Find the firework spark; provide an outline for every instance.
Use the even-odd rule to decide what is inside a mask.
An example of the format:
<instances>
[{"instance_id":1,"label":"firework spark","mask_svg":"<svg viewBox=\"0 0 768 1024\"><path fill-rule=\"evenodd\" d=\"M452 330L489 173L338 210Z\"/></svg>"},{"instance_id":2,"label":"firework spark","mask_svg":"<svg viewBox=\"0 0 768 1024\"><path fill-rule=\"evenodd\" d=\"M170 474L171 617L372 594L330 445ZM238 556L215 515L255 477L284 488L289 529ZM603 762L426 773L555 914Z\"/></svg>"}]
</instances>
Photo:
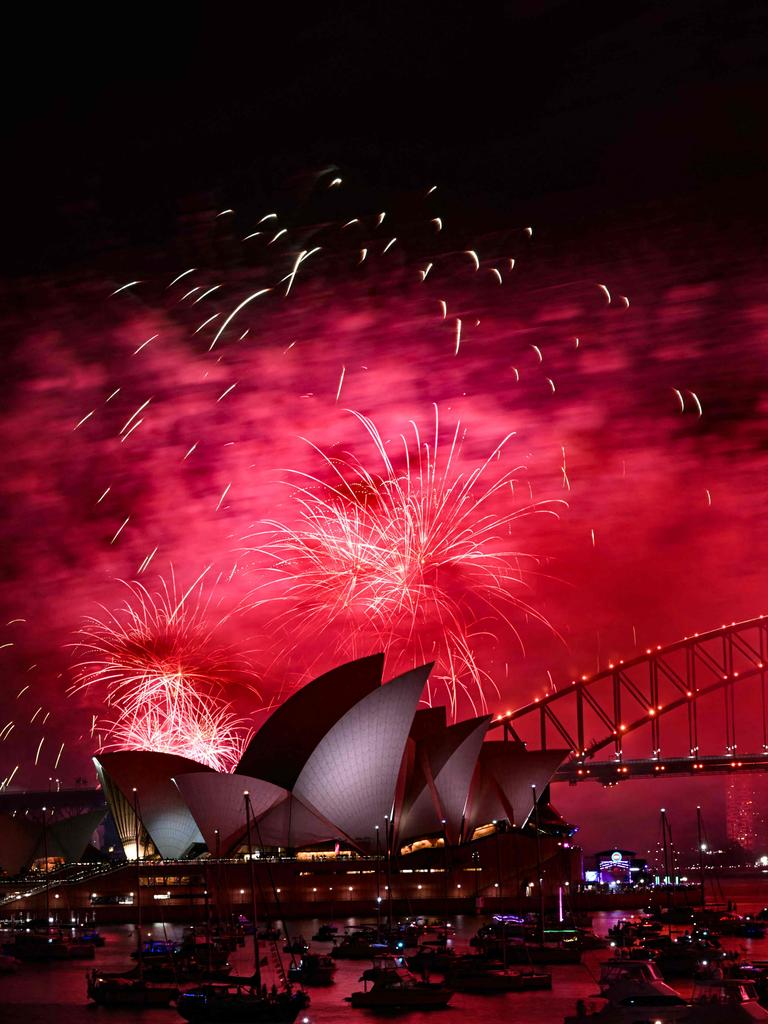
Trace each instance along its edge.
<instances>
[{"instance_id":1,"label":"firework spark","mask_svg":"<svg viewBox=\"0 0 768 1024\"><path fill-rule=\"evenodd\" d=\"M250 736L244 722L236 716L224 694L225 684L244 681L248 663L216 641L216 634L229 616L215 618L212 612L212 593L204 599L202 585L206 569L186 592L179 594L175 579L161 581L161 590L153 593L139 583L125 583L129 593L123 607L100 618L88 617L75 645L82 658L75 667L76 681L72 691L96 690L110 709L111 718L102 723L107 729L104 749L148 749L190 757L221 771L232 770Z\"/></svg>"},{"instance_id":2,"label":"firework spark","mask_svg":"<svg viewBox=\"0 0 768 1024\"><path fill-rule=\"evenodd\" d=\"M502 622L520 642L519 632L509 616L522 614L545 623L544 617L519 595L539 564L534 557L509 548L512 523L535 513L557 516L563 501L543 501L509 509L515 475L522 467L496 473L489 483L489 468L499 460L514 434L506 435L483 462L467 473L459 470L463 433L458 423L443 453L436 408L432 443L423 440L414 422L412 442L402 435L401 466L396 465L374 423L367 417L353 412L371 440L379 465L375 472L353 457L341 460L321 454L331 482L300 472L291 496L299 518L297 527L266 520L252 550L267 558L271 579L257 590L257 603L268 602L258 592L279 584L290 611L282 613L283 625L301 637L327 635L329 625L339 627L338 653L353 656L372 645L385 647L390 654L437 659L434 677L443 684L454 716L464 699L477 711L485 709L487 684L495 686L479 660L477 644L491 635L484 619Z\"/></svg>"}]
</instances>

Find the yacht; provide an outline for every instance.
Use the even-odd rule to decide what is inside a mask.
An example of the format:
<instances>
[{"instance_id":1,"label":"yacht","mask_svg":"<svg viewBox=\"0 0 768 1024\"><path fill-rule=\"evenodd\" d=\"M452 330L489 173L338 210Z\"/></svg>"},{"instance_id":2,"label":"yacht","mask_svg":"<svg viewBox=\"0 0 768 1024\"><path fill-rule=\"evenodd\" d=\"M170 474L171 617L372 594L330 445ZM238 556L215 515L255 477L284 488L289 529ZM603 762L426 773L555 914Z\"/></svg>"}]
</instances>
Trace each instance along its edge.
<instances>
[{"instance_id":1,"label":"yacht","mask_svg":"<svg viewBox=\"0 0 768 1024\"><path fill-rule=\"evenodd\" d=\"M677 992L663 981L652 963L641 960L617 959L604 962L601 967L599 1000L600 1004L589 1008L583 1001L578 1002L576 1015L565 1017L565 1024L645 1024L651 1020L655 1024L667 1024L684 1020L692 1022L697 1019L689 1017L690 1007Z\"/></svg>"},{"instance_id":2,"label":"yacht","mask_svg":"<svg viewBox=\"0 0 768 1024\"><path fill-rule=\"evenodd\" d=\"M694 984L689 1015L680 1019L687 1024L747 1024L754 1021L768 1021L768 1010L759 1004L753 982L738 978L701 981Z\"/></svg>"},{"instance_id":3,"label":"yacht","mask_svg":"<svg viewBox=\"0 0 768 1024\"><path fill-rule=\"evenodd\" d=\"M142 978L105 974L94 969L86 975L88 998L98 1005L110 1007L132 1007L142 1009L167 1008L178 995L178 987L173 984L155 983Z\"/></svg>"},{"instance_id":4,"label":"yacht","mask_svg":"<svg viewBox=\"0 0 768 1024\"><path fill-rule=\"evenodd\" d=\"M333 983L335 973L337 968L335 963L330 956L306 952L298 962L291 965L288 970L288 981L296 982L307 985L328 985Z\"/></svg>"},{"instance_id":5,"label":"yacht","mask_svg":"<svg viewBox=\"0 0 768 1024\"><path fill-rule=\"evenodd\" d=\"M360 979L364 984L364 990L352 993L347 999L353 1007L380 1010L418 1009L438 1009L445 1008L452 997L454 991L444 985L417 980L402 964L402 958L382 958L375 960L372 968L365 971Z\"/></svg>"},{"instance_id":6,"label":"yacht","mask_svg":"<svg viewBox=\"0 0 768 1024\"><path fill-rule=\"evenodd\" d=\"M267 992L265 985L260 990L252 978L228 979L227 983L214 983L181 993L176 1002L178 1013L191 1024L292 1024L307 1005L308 1000L304 992L278 991Z\"/></svg>"}]
</instances>

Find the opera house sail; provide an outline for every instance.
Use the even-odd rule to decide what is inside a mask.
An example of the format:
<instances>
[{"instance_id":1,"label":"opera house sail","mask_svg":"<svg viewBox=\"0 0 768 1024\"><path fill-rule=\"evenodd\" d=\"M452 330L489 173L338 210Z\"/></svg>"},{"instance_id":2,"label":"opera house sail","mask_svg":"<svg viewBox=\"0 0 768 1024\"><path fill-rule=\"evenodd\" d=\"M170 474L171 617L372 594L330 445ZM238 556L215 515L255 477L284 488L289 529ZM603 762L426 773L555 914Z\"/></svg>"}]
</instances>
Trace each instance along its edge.
<instances>
[{"instance_id":1,"label":"opera house sail","mask_svg":"<svg viewBox=\"0 0 768 1024\"><path fill-rule=\"evenodd\" d=\"M151 751L120 750L100 753L93 759L114 830L128 859L153 857L168 860L201 856L225 857L242 855L245 839L243 795L247 790L253 812L254 837L258 849L283 852L345 850L364 856L384 847L395 852L432 844L461 846L493 829L524 828L532 812L532 791L543 795L567 750L528 752L520 742L490 740L492 717L486 715L447 725L445 709L420 704L432 665L418 667L383 683L384 655L376 654L337 667L300 688L272 712L253 737L233 773L221 773L185 757ZM39 828L9 820L0 841L0 862L7 871L18 871L35 857ZM91 819L61 832L59 846L72 858Z\"/></svg>"}]
</instances>

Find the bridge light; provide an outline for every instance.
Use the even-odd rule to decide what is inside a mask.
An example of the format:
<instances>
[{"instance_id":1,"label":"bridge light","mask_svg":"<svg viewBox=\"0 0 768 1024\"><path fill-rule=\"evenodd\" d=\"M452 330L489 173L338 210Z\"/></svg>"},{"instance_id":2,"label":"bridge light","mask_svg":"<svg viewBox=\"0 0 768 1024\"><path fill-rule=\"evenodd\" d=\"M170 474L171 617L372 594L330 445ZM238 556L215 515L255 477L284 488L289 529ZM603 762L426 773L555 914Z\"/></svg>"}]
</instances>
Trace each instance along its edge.
<instances>
[{"instance_id":1,"label":"bridge light","mask_svg":"<svg viewBox=\"0 0 768 1024\"><path fill-rule=\"evenodd\" d=\"M655 714L656 713L654 708L649 708L648 711L648 715L650 716L654 716Z\"/></svg>"},{"instance_id":2,"label":"bridge light","mask_svg":"<svg viewBox=\"0 0 768 1024\"><path fill-rule=\"evenodd\" d=\"M624 730L625 732L627 727L625 724L621 724L619 727L620 731L624 732Z\"/></svg>"},{"instance_id":3,"label":"bridge light","mask_svg":"<svg viewBox=\"0 0 768 1024\"><path fill-rule=\"evenodd\" d=\"M692 691L687 691L687 697L692 699L693 695Z\"/></svg>"}]
</instances>

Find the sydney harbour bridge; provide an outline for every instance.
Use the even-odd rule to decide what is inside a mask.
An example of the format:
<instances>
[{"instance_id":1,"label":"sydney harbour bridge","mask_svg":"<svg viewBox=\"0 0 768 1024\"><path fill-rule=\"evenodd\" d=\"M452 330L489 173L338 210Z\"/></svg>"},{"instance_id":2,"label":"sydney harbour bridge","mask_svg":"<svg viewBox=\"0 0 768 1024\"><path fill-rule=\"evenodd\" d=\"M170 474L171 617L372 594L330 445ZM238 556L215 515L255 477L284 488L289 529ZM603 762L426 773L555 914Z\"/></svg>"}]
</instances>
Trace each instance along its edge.
<instances>
[{"instance_id":1,"label":"sydney harbour bridge","mask_svg":"<svg viewBox=\"0 0 768 1024\"><path fill-rule=\"evenodd\" d=\"M491 728L503 730L506 739L525 742L528 749L569 749L572 755L560 767L553 781L597 781L607 785L634 778L768 770L768 695L765 688L768 671L768 619L762 616L687 637L669 646L649 648L639 657L610 664L606 670L574 680L555 692L498 717Z\"/></svg>"},{"instance_id":2,"label":"sydney harbour bridge","mask_svg":"<svg viewBox=\"0 0 768 1024\"><path fill-rule=\"evenodd\" d=\"M670 645L651 648L633 659L618 662L593 675L584 676L531 703L495 718L490 730L501 730L510 742L524 742L528 750L566 749L571 752L551 781L574 783L592 781L610 785L634 779L768 770L768 618L761 616L690 636ZM85 788L41 794L0 792L0 813L22 810L39 799L60 810L87 810L103 804L102 792Z\"/></svg>"}]
</instances>

